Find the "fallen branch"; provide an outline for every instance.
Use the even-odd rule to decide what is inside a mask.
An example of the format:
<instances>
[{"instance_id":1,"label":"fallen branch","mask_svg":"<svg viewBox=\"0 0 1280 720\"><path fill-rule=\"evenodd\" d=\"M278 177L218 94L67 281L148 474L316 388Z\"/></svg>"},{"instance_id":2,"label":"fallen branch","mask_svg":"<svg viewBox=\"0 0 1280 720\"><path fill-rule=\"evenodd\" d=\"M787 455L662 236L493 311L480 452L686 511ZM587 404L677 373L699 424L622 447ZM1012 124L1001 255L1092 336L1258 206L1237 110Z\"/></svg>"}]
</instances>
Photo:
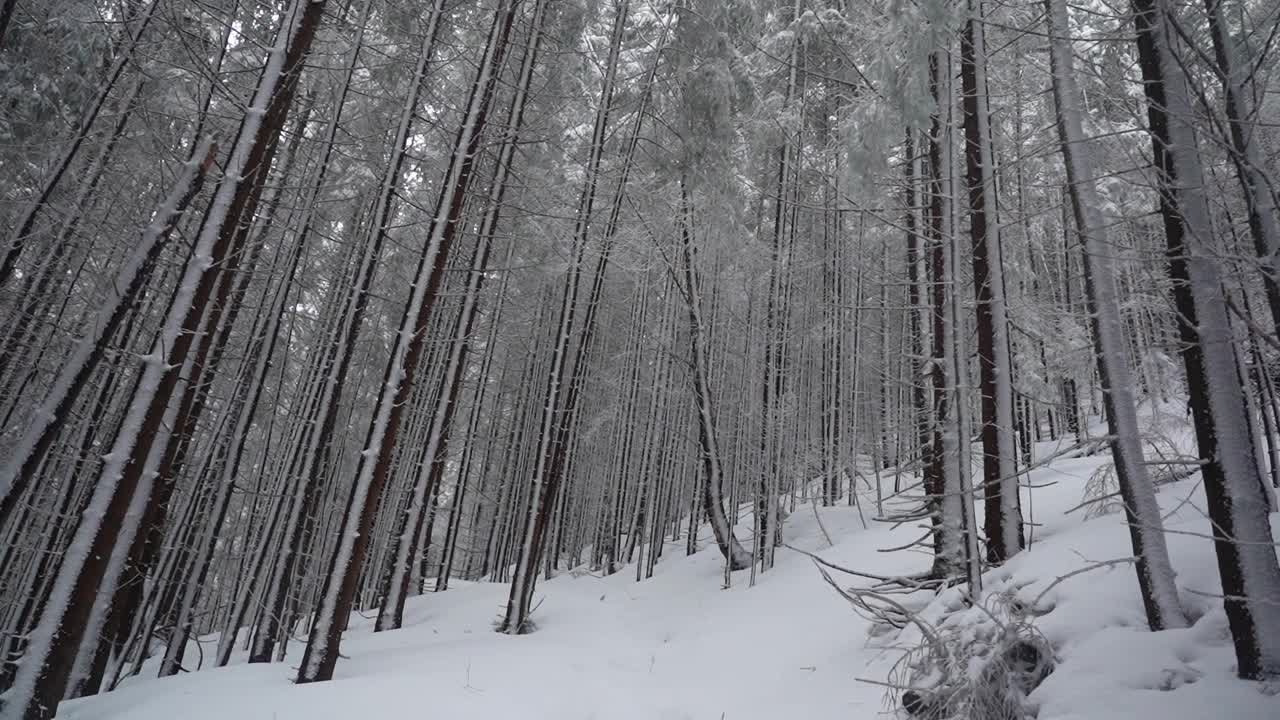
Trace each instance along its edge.
<instances>
[{"instance_id":1,"label":"fallen branch","mask_svg":"<svg viewBox=\"0 0 1280 720\"><path fill-rule=\"evenodd\" d=\"M1062 582L1072 577L1101 568L1115 566L1121 564L1136 562L1138 557L1129 557L1121 558L1095 563L1090 565L1073 571L1057 578L1040 592L1028 607L1033 609L1038 606L1040 601L1049 591Z\"/></svg>"},{"instance_id":2,"label":"fallen branch","mask_svg":"<svg viewBox=\"0 0 1280 720\"><path fill-rule=\"evenodd\" d=\"M830 562L820 556L808 551L798 548L787 543L782 543L781 546L804 555L820 565L850 575L889 584L896 584L915 589L932 589L932 585L910 577L898 576L883 576L850 569Z\"/></svg>"}]
</instances>

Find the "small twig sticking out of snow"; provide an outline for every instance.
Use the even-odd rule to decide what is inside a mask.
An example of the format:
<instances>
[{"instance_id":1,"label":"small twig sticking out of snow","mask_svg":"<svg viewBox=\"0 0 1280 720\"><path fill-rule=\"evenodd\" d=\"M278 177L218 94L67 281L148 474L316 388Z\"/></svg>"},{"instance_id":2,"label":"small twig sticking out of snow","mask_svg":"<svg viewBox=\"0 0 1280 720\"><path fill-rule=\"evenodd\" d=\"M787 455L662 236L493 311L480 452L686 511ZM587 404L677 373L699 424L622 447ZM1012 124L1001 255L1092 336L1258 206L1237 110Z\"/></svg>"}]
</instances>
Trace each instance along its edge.
<instances>
[{"instance_id":1,"label":"small twig sticking out of snow","mask_svg":"<svg viewBox=\"0 0 1280 720\"><path fill-rule=\"evenodd\" d=\"M466 670L464 689L479 693L483 693L485 689L478 688L471 685L471 668L472 664L470 659L468 659Z\"/></svg>"},{"instance_id":2,"label":"small twig sticking out of snow","mask_svg":"<svg viewBox=\"0 0 1280 720\"><path fill-rule=\"evenodd\" d=\"M811 503L814 516L820 530L829 547L833 547L834 544L830 536L823 523L819 513L817 500L817 496L811 496Z\"/></svg>"},{"instance_id":3,"label":"small twig sticking out of snow","mask_svg":"<svg viewBox=\"0 0 1280 720\"><path fill-rule=\"evenodd\" d=\"M1190 505L1199 511L1199 508L1194 505L1193 498L1200 489L1203 483L1203 476L1195 484L1187 495L1181 499L1179 503L1161 516L1162 523L1173 517L1186 505Z\"/></svg>"},{"instance_id":4,"label":"small twig sticking out of snow","mask_svg":"<svg viewBox=\"0 0 1280 720\"><path fill-rule=\"evenodd\" d=\"M1032 609L1037 607L1041 599L1053 588L1062 582L1072 577L1094 570L1106 567L1112 567L1121 564L1136 562L1138 558L1134 556L1104 561L1094 563L1058 577L1041 591L1028 607Z\"/></svg>"},{"instance_id":5,"label":"small twig sticking out of snow","mask_svg":"<svg viewBox=\"0 0 1280 720\"><path fill-rule=\"evenodd\" d=\"M861 500L858 497L856 490L856 480L850 483L850 488L849 492L854 505L857 509L862 527L864 530L868 529L867 521L863 509Z\"/></svg>"}]
</instances>

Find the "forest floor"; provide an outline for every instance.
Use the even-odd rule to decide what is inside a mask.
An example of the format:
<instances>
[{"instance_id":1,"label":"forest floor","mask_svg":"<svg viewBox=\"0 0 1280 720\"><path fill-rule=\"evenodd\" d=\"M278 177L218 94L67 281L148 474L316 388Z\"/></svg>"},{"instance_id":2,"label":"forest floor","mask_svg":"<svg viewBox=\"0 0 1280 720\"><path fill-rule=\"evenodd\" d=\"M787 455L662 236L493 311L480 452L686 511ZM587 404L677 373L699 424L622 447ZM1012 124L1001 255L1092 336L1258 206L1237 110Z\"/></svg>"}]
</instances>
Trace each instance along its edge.
<instances>
[{"instance_id":1,"label":"forest floor","mask_svg":"<svg viewBox=\"0 0 1280 720\"><path fill-rule=\"evenodd\" d=\"M292 642L285 664L239 665L156 680L151 672L125 682L116 692L63 704L59 717L69 720L400 720L412 718L558 720L743 720L750 719L865 720L893 714L883 686L859 680L885 681L912 632L887 632L858 615L821 577L809 557L779 547L776 567L750 585L747 571L734 574L732 587L724 590L721 556L705 537L696 556L683 557L683 542L669 546L652 579L636 584L632 566L610 577L566 573L538 586L535 633L512 638L492 631L507 598L507 585L453 581L450 591L409 599L404 630L373 634L371 618L352 621L334 681L301 686L291 684L300 647ZM1222 604L1198 474L1159 488L1181 600L1194 621L1190 629L1147 632L1133 569L1128 563L1100 568L1069 577L1045 593L1034 625L1054 647L1058 667L1029 698L1040 719L1118 720L1122 718L1272 720L1280 717L1280 685L1239 681L1232 674L1234 659ZM1065 513L1085 499L1086 483L1110 458L1100 455L1056 458L1030 472L1023 510L1033 524L1030 549L986 576L988 590L1008 590L1029 604L1056 578L1091 564L1129 556L1128 532L1118 512L1086 520L1084 508ZM847 506L827 508L797 507L785 525L786 542L846 567L877 574L901 575L926 570L929 558L922 553L880 551L911 542L921 530L875 522L871 497L863 513ZM1158 443L1162 452L1185 451L1189 437L1180 406L1169 405L1154 413L1144 407L1145 420L1169 441ZM1037 444L1040 461L1067 448L1067 442ZM933 615L959 591L948 591L933 601ZM866 587L872 582L837 575L839 583ZM916 607L930 599L917 592ZM1280 536L1280 516L1271 516Z\"/></svg>"}]
</instances>

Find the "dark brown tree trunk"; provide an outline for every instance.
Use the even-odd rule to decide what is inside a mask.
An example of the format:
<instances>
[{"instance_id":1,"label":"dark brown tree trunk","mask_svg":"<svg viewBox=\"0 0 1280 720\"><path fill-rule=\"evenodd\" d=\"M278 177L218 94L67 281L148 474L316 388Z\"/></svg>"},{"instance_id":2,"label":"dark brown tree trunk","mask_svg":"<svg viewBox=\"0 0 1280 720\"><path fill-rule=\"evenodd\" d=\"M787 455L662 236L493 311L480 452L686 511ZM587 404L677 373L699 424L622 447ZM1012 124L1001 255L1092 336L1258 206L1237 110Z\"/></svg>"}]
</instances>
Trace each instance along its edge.
<instances>
[{"instance_id":1,"label":"dark brown tree trunk","mask_svg":"<svg viewBox=\"0 0 1280 720\"><path fill-rule=\"evenodd\" d=\"M275 142L291 106L303 60L316 33L324 7L323 1L299 2L284 18L273 53L283 50L279 66L265 68L258 89L272 88L261 119L249 125L255 131L238 138L232 153L245 152L236 161L243 164L224 180L229 204L219 210L226 213L204 232L216 234L209 242L207 259L194 254L191 263L206 263L188 268L183 282L191 281L193 293L170 309L171 320L180 320L179 331L170 346L155 349L161 356L152 360L162 364L155 388L141 384L130 413L137 412L137 427L122 427L112 451L128 453L121 466L107 462L95 499L104 504L102 515L91 519L97 524L96 532L89 533L87 524L77 532L77 541L88 544L73 567L64 564L54 593L62 593L56 605L47 605L35 633L41 638L30 666L20 668L15 682L16 702L6 713L29 720L45 720L53 715L66 690L74 688L78 650L88 631L96 631L104 612L95 612L95 601L100 592L112 593L115 586L104 588L112 554L122 542L129 543L136 528L125 516L139 488L154 439L161 433L160 423L173 396L179 375L202 317L210 302L219 274L216 270L236 248L231 247L245 208L251 201L254 173L268 168Z\"/></svg>"},{"instance_id":2,"label":"dark brown tree trunk","mask_svg":"<svg viewBox=\"0 0 1280 720\"><path fill-rule=\"evenodd\" d=\"M490 106L519 4L505 0L494 17L483 59L470 90L463 125L459 128L446 174L439 192L426 246L420 256L411 295L402 318L397 344L387 365L373 419L341 523L338 544L331 556L320 594L320 601L296 681L302 683L330 680L336 666L341 635L355 598L357 588L366 560L372 526L388 477L403 412L414 384L425 339L419 329L425 327L440 290L451 245L456 234Z\"/></svg>"},{"instance_id":3,"label":"dark brown tree trunk","mask_svg":"<svg viewBox=\"0 0 1280 720\"><path fill-rule=\"evenodd\" d=\"M1172 11L1166 0L1133 0L1139 63L1142 73L1155 170L1158 174L1159 205L1167 243L1170 276L1190 402L1228 623L1234 640L1238 674L1243 678L1258 678L1280 673L1280 618L1269 600L1280 595L1280 576L1269 525L1266 488L1258 472L1230 336L1230 328L1212 236L1211 221L1185 77L1173 48Z\"/></svg>"},{"instance_id":4,"label":"dark brown tree trunk","mask_svg":"<svg viewBox=\"0 0 1280 720\"><path fill-rule=\"evenodd\" d=\"M1024 542L1018 498L1018 480L1015 474L1017 448L1014 442L1014 421L1003 287L998 254L987 213L995 207L991 140L988 124L985 73L985 48L982 42L980 0L969 0L970 15L961 40L961 66L970 230L972 242L980 375L986 544L988 561L999 563L1021 550Z\"/></svg>"}]
</instances>

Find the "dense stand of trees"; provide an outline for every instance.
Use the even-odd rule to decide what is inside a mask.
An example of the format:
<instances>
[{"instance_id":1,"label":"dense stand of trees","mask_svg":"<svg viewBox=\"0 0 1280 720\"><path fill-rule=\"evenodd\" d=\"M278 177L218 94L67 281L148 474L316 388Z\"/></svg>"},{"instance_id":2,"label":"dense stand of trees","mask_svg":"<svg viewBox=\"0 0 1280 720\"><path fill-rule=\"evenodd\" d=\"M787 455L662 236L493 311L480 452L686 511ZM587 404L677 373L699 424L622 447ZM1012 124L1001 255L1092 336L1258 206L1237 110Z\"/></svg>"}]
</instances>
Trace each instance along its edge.
<instances>
[{"instance_id":1,"label":"dense stand of trees","mask_svg":"<svg viewBox=\"0 0 1280 720\"><path fill-rule=\"evenodd\" d=\"M1132 7L938 0L914 4L747 0L458 0L6 2L0 17L0 529L0 718L51 718L61 699L106 691L156 658L161 676L196 669L189 642L217 633L207 664L224 665L241 646L256 663L300 653L299 683L331 679L351 611L376 608L378 632L401 627L406 599L461 579L511 583L501 633L535 630L538 580L569 570L649 576L663 554L719 547L729 585L768 571L798 505L863 504L868 520L920 524L918 547L934 557L923 584L969 583L1035 541L1025 478L1034 441L1052 439L1111 454L1151 629L1184 625L1154 494L1158 478L1185 470L1144 456L1137 406L1186 397L1241 676L1280 673L1280 574L1269 524L1280 473L1280 306L1275 43L1280 7L1250 0L1133 0ZM1106 435L1089 437L1088 416L1105 416Z\"/></svg>"}]
</instances>

